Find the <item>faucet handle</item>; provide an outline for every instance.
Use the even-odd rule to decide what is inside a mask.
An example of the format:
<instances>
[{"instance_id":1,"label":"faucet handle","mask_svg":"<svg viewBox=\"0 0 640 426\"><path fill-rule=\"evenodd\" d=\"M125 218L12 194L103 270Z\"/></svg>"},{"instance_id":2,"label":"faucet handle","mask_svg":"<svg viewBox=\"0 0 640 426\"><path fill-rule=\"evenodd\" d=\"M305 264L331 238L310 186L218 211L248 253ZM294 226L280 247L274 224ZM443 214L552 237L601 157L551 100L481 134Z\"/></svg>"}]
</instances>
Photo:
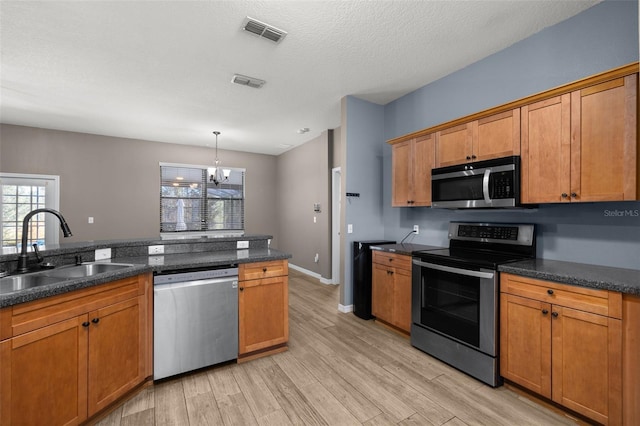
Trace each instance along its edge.
<instances>
[{"instance_id":1,"label":"faucet handle","mask_svg":"<svg viewBox=\"0 0 640 426\"><path fill-rule=\"evenodd\" d=\"M40 268L45 269L51 269L55 268L55 265L49 262L44 262L44 258L41 256L39 251L38 246L35 242L33 246L34 251L36 255L38 263Z\"/></svg>"},{"instance_id":2,"label":"faucet handle","mask_svg":"<svg viewBox=\"0 0 640 426\"><path fill-rule=\"evenodd\" d=\"M37 243L34 243L32 246L37 259L38 263L40 263L44 260L39 251Z\"/></svg>"}]
</instances>

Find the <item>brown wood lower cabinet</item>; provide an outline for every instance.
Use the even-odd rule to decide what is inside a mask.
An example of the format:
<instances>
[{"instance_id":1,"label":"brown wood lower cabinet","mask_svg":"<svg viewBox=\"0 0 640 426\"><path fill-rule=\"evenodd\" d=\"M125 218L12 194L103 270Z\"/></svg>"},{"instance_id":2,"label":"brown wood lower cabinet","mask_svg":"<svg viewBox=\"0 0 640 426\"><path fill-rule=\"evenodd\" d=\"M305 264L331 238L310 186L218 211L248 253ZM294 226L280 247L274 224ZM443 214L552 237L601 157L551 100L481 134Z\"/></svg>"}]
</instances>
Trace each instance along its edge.
<instances>
[{"instance_id":1,"label":"brown wood lower cabinet","mask_svg":"<svg viewBox=\"0 0 640 426\"><path fill-rule=\"evenodd\" d=\"M10 323L2 328L3 333L0 345L0 424L5 425L69 425L78 424L95 414L139 384L150 374L149 357L150 344L148 312L151 290L151 275L147 274L6 308L1 313L2 320Z\"/></svg>"},{"instance_id":2,"label":"brown wood lower cabinet","mask_svg":"<svg viewBox=\"0 0 640 426\"><path fill-rule=\"evenodd\" d=\"M378 251L373 251L372 276L372 313L376 319L393 326L405 332L410 334L411 318L411 257L397 254Z\"/></svg>"},{"instance_id":3,"label":"brown wood lower cabinet","mask_svg":"<svg viewBox=\"0 0 640 426\"><path fill-rule=\"evenodd\" d=\"M240 358L248 356L259 351L266 351L274 347L283 347L288 341L289 334L288 315L288 260L275 260L277 261L258 262L239 265L239 352Z\"/></svg>"},{"instance_id":4,"label":"brown wood lower cabinet","mask_svg":"<svg viewBox=\"0 0 640 426\"><path fill-rule=\"evenodd\" d=\"M591 419L603 424L622 424L622 298L620 293L603 290L596 290L527 278L503 273L501 277L501 344L500 367L502 376Z\"/></svg>"}]
</instances>

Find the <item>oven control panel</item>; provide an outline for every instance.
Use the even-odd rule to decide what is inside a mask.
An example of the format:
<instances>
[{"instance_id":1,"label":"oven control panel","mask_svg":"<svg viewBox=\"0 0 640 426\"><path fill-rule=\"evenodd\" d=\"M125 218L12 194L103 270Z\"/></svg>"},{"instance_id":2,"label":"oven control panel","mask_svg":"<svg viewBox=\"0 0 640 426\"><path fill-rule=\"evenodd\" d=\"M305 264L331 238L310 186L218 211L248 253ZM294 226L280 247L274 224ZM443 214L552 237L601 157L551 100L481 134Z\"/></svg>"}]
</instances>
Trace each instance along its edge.
<instances>
[{"instance_id":1,"label":"oven control panel","mask_svg":"<svg viewBox=\"0 0 640 426\"><path fill-rule=\"evenodd\" d=\"M494 243L502 245L513 245L534 247L535 243L535 225L531 224L501 223L482 223L460 222L450 222L448 236L450 241L482 243Z\"/></svg>"},{"instance_id":2,"label":"oven control panel","mask_svg":"<svg viewBox=\"0 0 640 426\"><path fill-rule=\"evenodd\" d=\"M490 226L468 225L459 225L457 236L462 237L501 240L517 240L519 227L503 226Z\"/></svg>"}]
</instances>

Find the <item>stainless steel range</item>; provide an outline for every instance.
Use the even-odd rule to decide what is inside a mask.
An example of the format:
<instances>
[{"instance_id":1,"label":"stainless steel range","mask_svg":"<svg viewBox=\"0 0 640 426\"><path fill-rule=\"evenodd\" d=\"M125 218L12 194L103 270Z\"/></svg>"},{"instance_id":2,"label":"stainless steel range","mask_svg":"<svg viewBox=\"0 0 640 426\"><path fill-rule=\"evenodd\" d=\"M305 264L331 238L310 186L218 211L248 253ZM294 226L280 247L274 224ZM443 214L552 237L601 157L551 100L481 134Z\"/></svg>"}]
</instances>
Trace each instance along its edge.
<instances>
[{"instance_id":1,"label":"stainless steel range","mask_svg":"<svg viewBox=\"0 0 640 426\"><path fill-rule=\"evenodd\" d=\"M498 328L499 308L499 280L498 265L513 261L535 257L535 228L533 224L502 224L451 222L449 226L449 249L413 252L412 283L412 311L411 344L421 350L494 387L501 385L499 373L499 332Z\"/></svg>"}]
</instances>

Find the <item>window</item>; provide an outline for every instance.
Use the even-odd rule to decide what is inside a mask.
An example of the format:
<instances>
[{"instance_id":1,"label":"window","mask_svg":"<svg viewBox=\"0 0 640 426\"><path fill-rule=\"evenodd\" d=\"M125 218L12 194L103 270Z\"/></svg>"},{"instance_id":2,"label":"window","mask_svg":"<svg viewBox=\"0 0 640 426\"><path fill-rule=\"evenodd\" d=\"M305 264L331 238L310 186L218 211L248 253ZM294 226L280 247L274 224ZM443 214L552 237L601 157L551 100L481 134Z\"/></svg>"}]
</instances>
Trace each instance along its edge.
<instances>
[{"instance_id":1,"label":"window","mask_svg":"<svg viewBox=\"0 0 640 426\"><path fill-rule=\"evenodd\" d=\"M164 237L177 233L186 232L201 234L217 233L230 234L242 234L244 230L244 185L245 169L229 168L231 172L229 178L217 186L208 180L207 167L203 166L172 164L160 163L161 178L160 199L160 230Z\"/></svg>"},{"instance_id":2,"label":"window","mask_svg":"<svg viewBox=\"0 0 640 426\"><path fill-rule=\"evenodd\" d=\"M58 196L59 186L59 177L46 175L28 175L9 173L0 173L0 196L1 225L0 242L3 249L10 248L21 249L22 223L27 213L39 208L47 208L58 209L59 200ZM41 246L48 244L58 244L59 238L57 219L51 215L41 213L32 217L29 224L29 245L36 243Z\"/></svg>"}]
</instances>

